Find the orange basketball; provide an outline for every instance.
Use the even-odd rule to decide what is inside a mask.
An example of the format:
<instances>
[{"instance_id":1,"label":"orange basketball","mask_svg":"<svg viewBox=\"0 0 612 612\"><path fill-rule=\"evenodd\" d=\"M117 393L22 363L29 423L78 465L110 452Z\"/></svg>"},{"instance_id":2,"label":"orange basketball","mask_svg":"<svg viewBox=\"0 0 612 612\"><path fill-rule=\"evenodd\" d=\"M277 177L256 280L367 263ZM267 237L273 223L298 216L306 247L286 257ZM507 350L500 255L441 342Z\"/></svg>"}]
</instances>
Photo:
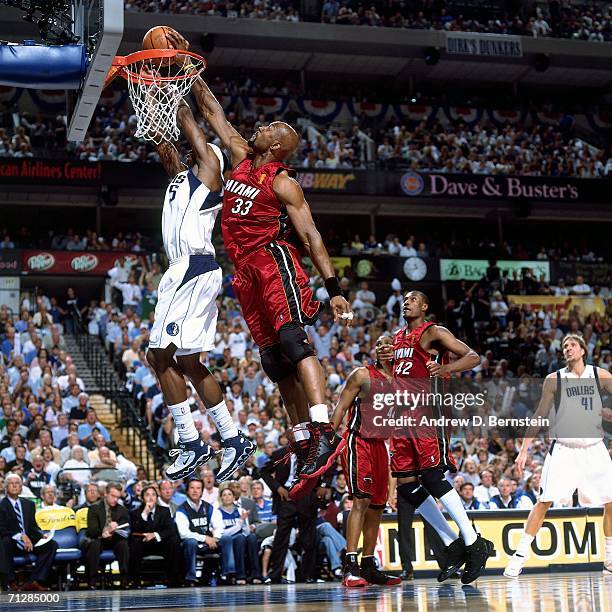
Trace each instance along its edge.
<instances>
[{"instance_id":1,"label":"orange basketball","mask_svg":"<svg viewBox=\"0 0 612 612\"><path fill-rule=\"evenodd\" d=\"M176 32L170 26L157 26L150 29L145 35L143 39L142 48L146 50L155 49L165 49L174 48L166 35L167 32Z\"/></svg>"}]
</instances>

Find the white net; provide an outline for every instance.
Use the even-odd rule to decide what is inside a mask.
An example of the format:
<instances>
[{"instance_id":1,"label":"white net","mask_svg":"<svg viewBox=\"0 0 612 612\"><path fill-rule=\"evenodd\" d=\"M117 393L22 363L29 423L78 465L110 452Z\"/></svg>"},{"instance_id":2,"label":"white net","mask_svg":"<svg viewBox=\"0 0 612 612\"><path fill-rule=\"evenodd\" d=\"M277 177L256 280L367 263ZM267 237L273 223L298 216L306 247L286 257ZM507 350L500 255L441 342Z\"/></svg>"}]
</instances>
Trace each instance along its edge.
<instances>
[{"instance_id":1,"label":"white net","mask_svg":"<svg viewBox=\"0 0 612 612\"><path fill-rule=\"evenodd\" d=\"M135 135L159 145L163 141L176 141L180 135L180 129L177 124L177 111L180 100L189 93L194 82L205 67L204 61L193 56L180 56L180 60L173 58L151 58L135 62L127 68L128 91L137 117L137 130Z\"/></svg>"}]
</instances>

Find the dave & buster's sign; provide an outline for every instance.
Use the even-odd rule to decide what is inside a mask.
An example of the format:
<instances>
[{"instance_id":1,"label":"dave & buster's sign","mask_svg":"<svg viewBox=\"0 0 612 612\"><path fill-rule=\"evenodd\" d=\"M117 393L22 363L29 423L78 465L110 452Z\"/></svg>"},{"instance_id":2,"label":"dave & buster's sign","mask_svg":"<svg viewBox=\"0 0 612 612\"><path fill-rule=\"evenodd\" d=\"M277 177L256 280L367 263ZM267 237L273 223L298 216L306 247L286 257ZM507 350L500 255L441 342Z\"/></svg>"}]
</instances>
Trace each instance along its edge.
<instances>
[{"instance_id":1,"label":"dave & buster's sign","mask_svg":"<svg viewBox=\"0 0 612 612\"><path fill-rule=\"evenodd\" d=\"M574 202L591 198L597 200L605 194L596 195L592 187L601 187L605 181L591 180L579 180L567 178L527 177L493 175L420 173L411 171L403 174L400 179L400 187L405 195L412 197L471 198L482 199L567 201Z\"/></svg>"},{"instance_id":2,"label":"dave & buster's sign","mask_svg":"<svg viewBox=\"0 0 612 612\"><path fill-rule=\"evenodd\" d=\"M106 276L107 272L116 265L120 257L133 257L132 253L110 252L51 251L35 250L21 251L21 261L23 273L30 274L88 275L93 276Z\"/></svg>"}]
</instances>

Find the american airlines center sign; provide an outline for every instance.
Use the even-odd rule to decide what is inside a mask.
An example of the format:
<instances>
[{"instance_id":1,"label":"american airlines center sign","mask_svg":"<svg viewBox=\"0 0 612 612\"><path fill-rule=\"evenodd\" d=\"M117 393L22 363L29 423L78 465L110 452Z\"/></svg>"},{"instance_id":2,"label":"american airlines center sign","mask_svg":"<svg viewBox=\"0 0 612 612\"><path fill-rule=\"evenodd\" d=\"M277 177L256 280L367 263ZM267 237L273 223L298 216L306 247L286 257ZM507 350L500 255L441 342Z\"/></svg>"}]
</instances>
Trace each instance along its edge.
<instances>
[{"instance_id":1,"label":"american airlines center sign","mask_svg":"<svg viewBox=\"0 0 612 612\"><path fill-rule=\"evenodd\" d=\"M403 194L410 197L430 197L454 199L478 199L515 201L519 200L568 202L589 201L605 201L607 192L612 185L611 181L594 179L588 180L580 180L569 178L505 176L500 175L454 174L430 173L409 171L400 176L399 186Z\"/></svg>"}]
</instances>

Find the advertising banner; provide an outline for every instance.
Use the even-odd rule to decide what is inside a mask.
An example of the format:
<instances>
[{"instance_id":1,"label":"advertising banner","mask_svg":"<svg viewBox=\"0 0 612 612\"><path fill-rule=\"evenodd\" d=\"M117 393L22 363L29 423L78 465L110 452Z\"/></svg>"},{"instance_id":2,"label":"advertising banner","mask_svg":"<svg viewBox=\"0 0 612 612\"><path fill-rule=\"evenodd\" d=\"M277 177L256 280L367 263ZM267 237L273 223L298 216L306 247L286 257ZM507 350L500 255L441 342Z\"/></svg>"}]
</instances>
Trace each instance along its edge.
<instances>
[{"instance_id":1,"label":"advertising banner","mask_svg":"<svg viewBox=\"0 0 612 612\"><path fill-rule=\"evenodd\" d=\"M486 260L452 259L440 259L440 279L443 281L448 281L471 280L475 281L482 280L490 263ZM550 281L550 265L548 261L534 260L523 260L519 261L507 260L498 260L497 265L502 273L507 270L511 279L515 271L520 279L523 269L529 268L533 271L534 277L539 279L542 274L547 282Z\"/></svg>"},{"instance_id":2,"label":"advertising banner","mask_svg":"<svg viewBox=\"0 0 612 612\"><path fill-rule=\"evenodd\" d=\"M20 252L23 274L49 274L91 276L106 276L107 272L116 265L120 257L137 259L133 253L113 252L52 251L36 250L25 250Z\"/></svg>"},{"instance_id":3,"label":"advertising banner","mask_svg":"<svg viewBox=\"0 0 612 612\"><path fill-rule=\"evenodd\" d=\"M20 251L13 249L5 249L0 252L0 276L19 275L21 268L21 256Z\"/></svg>"},{"instance_id":4,"label":"advertising banner","mask_svg":"<svg viewBox=\"0 0 612 612\"><path fill-rule=\"evenodd\" d=\"M517 305L529 304L533 307L541 307L552 306L555 311L567 312L577 308L582 316L594 313L604 315L606 310L605 302L603 298L597 297L571 296L545 296L523 295L507 295L508 304L519 304Z\"/></svg>"},{"instance_id":5,"label":"advertising banner","mask_svg":"<svg viewBox=\"0 0 612 612\"><path fill-rule=\"evenodd\" d=\"M524 177L500 175L431 173L425 172L393 172L377 170L350 169L346 170L308 169L297 167L296 178L306 193L384 195L414 198L431 198L461 201L483 200L494 201L547 201L563 203L595 202L608 203L611 181L607 179L580 179L565 177ZM57 160L0 158L0 181L5 184L89 186L95 188L105 185L111 188L130 187L137 183L161 190L167 187L167 177L160 164L148 163L91 162L76 160ZM473 109L445 108L451 116L469 122L478 120L478 113Z\"/></svg>"},{"instance_id":6,"label":"advertising banner","mask_svg":"<svg viewBox=\"0 0 612 612\"><path fill-rule=\"evenodd\" d=\"M517 58L523 56L522 41L520 36L457 32L446 32L446 52L453 55L469 55L483 57Z\"/></svg>"},{"instance_id":7,"label":"advertising banner","mask_svg":"<svg viewBox=\"0 0 612 612\"><path fill-rule=\"evenodd\" d=\"M603 563L604 553L604 539L602 513L601 509L561 509L549 511L542 528L532 545L532 554L524 566L528 568L547 568L554 565L564 565L567 571L572 571L571 565ZM474 522L477 530L484 537L494 542L496 554L487 562L487 568L500 570L506 566L517 547L529 512L522 510L511 510L495 511L483 510L467 512ZM402 571L399 550L399 537L396 517L392 515L383 515L383 521L380 527L382 542L381 548L383 568L388 571ZM438 566L426 540L422 522L416 514L413 526L415 545L412 562L415 571L438 571Z\"/></svg>"}]
</instances>

